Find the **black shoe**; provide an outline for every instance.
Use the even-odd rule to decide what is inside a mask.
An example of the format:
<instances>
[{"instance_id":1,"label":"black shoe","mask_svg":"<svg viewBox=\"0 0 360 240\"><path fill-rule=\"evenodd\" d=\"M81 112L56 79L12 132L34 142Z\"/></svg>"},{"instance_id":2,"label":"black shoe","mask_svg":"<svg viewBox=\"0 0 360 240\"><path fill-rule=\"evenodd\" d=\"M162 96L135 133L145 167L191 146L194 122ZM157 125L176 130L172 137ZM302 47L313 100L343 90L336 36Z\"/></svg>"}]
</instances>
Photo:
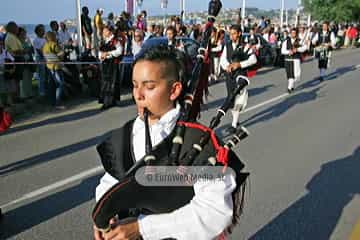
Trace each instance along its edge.
<instances>
[{"instance_id":1,"label":"black shoe","mask_svg":"<svg viewBox=\"0 0 360 240\"><path fill-rule=\"evenodd\" d=\"M226 131L226 132L230 134L234 134L236 132L236 128L232 126L231 126L227 128Z\"/></svg>"}]
</instances>

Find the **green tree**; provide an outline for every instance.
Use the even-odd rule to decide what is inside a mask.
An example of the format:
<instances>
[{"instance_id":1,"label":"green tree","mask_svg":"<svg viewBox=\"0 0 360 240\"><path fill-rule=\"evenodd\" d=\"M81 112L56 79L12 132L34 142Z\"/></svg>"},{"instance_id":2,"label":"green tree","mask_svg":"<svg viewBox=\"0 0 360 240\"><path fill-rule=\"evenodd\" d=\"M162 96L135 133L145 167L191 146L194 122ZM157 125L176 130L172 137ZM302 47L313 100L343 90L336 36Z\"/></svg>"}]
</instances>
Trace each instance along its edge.
<instances>
[{"instance_id":1,"label":"green tree","mask_svg":"<svg viewBox=\"0 0 360 240\"><path fill-rule=\"evenodd\" d=\"M320 20L326 20L342 22L346 22L359 21L360 19L360 0L304 0L304 7L305 11L310 13L315 19Z\"/></svg>"}]
</instances>

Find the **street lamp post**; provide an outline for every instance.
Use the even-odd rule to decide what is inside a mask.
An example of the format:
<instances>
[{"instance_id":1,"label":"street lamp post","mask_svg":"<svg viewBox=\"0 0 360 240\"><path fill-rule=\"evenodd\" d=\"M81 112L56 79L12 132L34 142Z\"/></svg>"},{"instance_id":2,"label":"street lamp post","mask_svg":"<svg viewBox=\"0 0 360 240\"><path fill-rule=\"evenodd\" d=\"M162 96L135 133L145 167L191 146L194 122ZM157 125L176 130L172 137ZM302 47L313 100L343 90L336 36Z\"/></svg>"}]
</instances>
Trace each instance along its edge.
<instances>
[{"instance_id":1,"label":"street lamp post","mask_svg":"<svg viewBox=\"0 0 360 240\"><path fill-rule=\"evenodd\" d=\"M133 0L133 15L135 21L136 19L136 17L137 13L136 15L137 4L137 0Z\"/></svg>"},{"instance_id":2,"label":"street lamp post","mask_svg":"<svg viewBox=\"0 0 360 240\"><path fill-rule=\"evenodd\" d=\"M182 17L182 21L185 21L185 15L186 17L185 12L185 0L180 0L180 13L182 13L182 16L179 17Z\"/></svg>"},{"instance_id":3,"label":"street lamp post","mask_svg":"<svg viewBox=\"0 0 360 240\"><path fill-rule=\"evenodd\" d=\"M242 0L242 7L241 11L242 9L241 13L242 21L244 21L246 12L246 8L245 10L246 6L246 0Z\"/></svg>"},{"instance_id":4,"label":"street lamp post","mask_svg":"<svg viewBox=\"0 0 360 240\"><path fill-rule=\"evenodd\" d=\"M295 24L296 28L299 24L300 22L300 10L301 0L299 0L298 3L296 11Z\"/></svg>"},{"instance_id":5,"label":"street lamp post","mask_svg":"<svg viewBox=\"0 0 360 240\"><path fill-rule=\"evenodd\" d=\"M82 34L81 17L81 9L80 0L76 0L76 8L77 24L77 37L78 43L79 53L81 53L83 49L82 42Z\"/></svg>"},{"instance_id":6,"label":"street lamp post","mask_svg":"<svg viewBox=\"0 0 360 240\"><path fill-rule=\"evenodd\" d=\"M281 4L280 19L280 25L281 29L283 26L284 12L284 7L285 3L284 5L284 0L281 0Z\"/></svg>"},{"instance_id":7,"label":"street lamp post","mask_svg":"<svg viewBox=\"0 0 360 240\"><path fill-rule=\"evenodd\" d=\"M141 12L142 8L143 0L136 0L137 6L138 11L137 11L139 15Z\"/></svg>"},{"instance_id":8,"label":"street lamp post","mask_svg":"<svg viewBox=\"0 0 360 240\"><path fill-rule=\"evenodd\" d=\"M163 21L164 21L164 25L166 25L166 10L168 2L168 0L161 0L161 8L162 8L164 12L164 16Z\"/></svg>"}]
</instances>

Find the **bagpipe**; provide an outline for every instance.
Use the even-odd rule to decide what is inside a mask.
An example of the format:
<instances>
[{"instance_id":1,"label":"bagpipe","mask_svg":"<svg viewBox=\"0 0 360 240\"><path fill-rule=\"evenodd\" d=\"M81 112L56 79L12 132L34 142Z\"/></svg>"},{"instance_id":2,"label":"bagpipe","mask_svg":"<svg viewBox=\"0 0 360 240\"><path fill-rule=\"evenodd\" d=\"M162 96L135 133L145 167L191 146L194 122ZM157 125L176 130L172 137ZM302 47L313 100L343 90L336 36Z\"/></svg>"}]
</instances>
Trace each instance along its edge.
<instances>
[{"instance_id":1,"label":"bagpipe","mask_svg":"<svg viewBox=\"0 0 360 240\"><path fill-rule=\"evenodd\" d=\"M315 53L315 57L319 59L320 60L326 60L330 55L331 47L330 47L326 44L322 44L320 45L315 47L314 49Z\"/></svg>"},{"instance_id":2,"label":"bagpipe","mask_svg":"<svg viewBox=\"0 0 360 240\"><path fill-rule=\"evenodd\" d=\"M181 174L186 175L188 166L221 166L224 172L229 165L236 174L236 180L237 186L232 197L234 202L233 224L237 223L242 209L244 193L244 183L250 173L242 172L244 165L230 149L249 135L248 131L241 125L224 146L217 138L214 131L240 91L249 84L249 80L241 75L236 76L237 86L227 98L210 122L209 128L191 121L190 115L192 103L205 53L208 45L213 24L222 6L220 0L211 0L208 8L209 18L203 36L196 63L193 70L191 78L185 87L186 93L179 120L172 134L154 149L151 145L149 126L147 118L149 110L144 110L146 153L144 157L132 165L122 177L113 176L120 181L110 188L97 202L92 213L93 224L101 231L106 232L111 230L110 220L116 216L120 219L124 219L130 216L136 216L143 213L167 213L185 205L193 198L194 194L193 188L188 186L146 186L139 183L136 179L136 173L141 169L145 168L145 173L151 175L151 171L146 172L146 169L155 166L175 166ZM165 156L160 154L162 148L166 152ZM106 171L110 170L104 165ZM186 141L183 139L191 139Z\"/></svg>"}]
</instances>

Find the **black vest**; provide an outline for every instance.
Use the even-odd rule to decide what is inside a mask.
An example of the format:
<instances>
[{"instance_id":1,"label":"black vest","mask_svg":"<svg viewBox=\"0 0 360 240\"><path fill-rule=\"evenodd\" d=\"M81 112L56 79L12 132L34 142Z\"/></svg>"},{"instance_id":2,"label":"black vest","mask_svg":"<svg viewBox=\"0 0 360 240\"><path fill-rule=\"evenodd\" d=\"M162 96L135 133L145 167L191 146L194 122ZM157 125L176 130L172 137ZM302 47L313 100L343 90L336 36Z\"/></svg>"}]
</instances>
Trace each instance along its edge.
<instances>
[{"instance_id":1,"label":"black vest","mask_svg":"<svg viewBox=\"0 0 360 240\"><path fill-rule=\"evenodd\" d=\"M116 50L116 45L118 42L118 41L114 36L110 41L106 42L103 42L100 47L99 50L103 52L108 52ZM118 57L114 57L109 59L105 59L104 62L108 63L111 62L115 63L119 63L121 59L121 55Z\"/></svg>"},{"instance_id":2,"label":"black vest","mask_svg":"<svg viewBox=\"0 0 360 240\"><path fill-rule=\"evenodd\" d=\"M291 44L291 38L287 38L287 48L285 49L289 50L293 48L299 48L300 46L300 41L297 37L296 39L293 44L292 42ZM301 58L301 54L298 52L292 55L286 55L285 58L288 59L299 59Z\"/></svg>"},{"instance_id":3,"label":"black vest","mask_svg":"<svg viewBox=\"0 0 360 240\"><path fill-rule=\"evenodd\" d=\"M325 35L322 30L320 33L319 31L319 36L318 43L321 44L326 43L330 43L331 41L331 34L330 32L326 32Z\"/></svg>"},{"instance_id":4,"label":"black vest","mask_svg":"<svg viewBox=\"0 0 360 240\"><path fill-rule=\"evenodd\" d=\"M237 45L235 49L233 49L232 43L231 41L226 43L227 57L228 62L231 63L236 62L240 62L248 59L251 55L249 52L250 52L250 48L249 48L245 51L244 52L245 45L241 43ZM250 68L238 68L232 74L235 76L239 75L243 75L246 76L249 69Z\"/></svg>"},{"instance_id":5,"label":"black vest","mask_svg":"<svg viewBox=\"0 0 360 240\"><path fill-rule=\"evenodd\" d=\"M235 49L233 49L232 43L231 41L226 43L227 55L227 59L229 63L238 62L240 62L248 59L250 56L249 52L250 48L248 48L245 52L244 49L244 45L240 43L240 44L237 45Z\"/></svg>"},{"instance_id":6,"label":"black vest","mask_svg":"<svg viewBox=\"0 0 360 240\"><path fill-rule=\"evenodd\" d=\"M250 35L248 37L248 43L251 45L257 45L259 42L259 40L257 36L253 35L254 36Z\"/></svg>"}]
</instances>

